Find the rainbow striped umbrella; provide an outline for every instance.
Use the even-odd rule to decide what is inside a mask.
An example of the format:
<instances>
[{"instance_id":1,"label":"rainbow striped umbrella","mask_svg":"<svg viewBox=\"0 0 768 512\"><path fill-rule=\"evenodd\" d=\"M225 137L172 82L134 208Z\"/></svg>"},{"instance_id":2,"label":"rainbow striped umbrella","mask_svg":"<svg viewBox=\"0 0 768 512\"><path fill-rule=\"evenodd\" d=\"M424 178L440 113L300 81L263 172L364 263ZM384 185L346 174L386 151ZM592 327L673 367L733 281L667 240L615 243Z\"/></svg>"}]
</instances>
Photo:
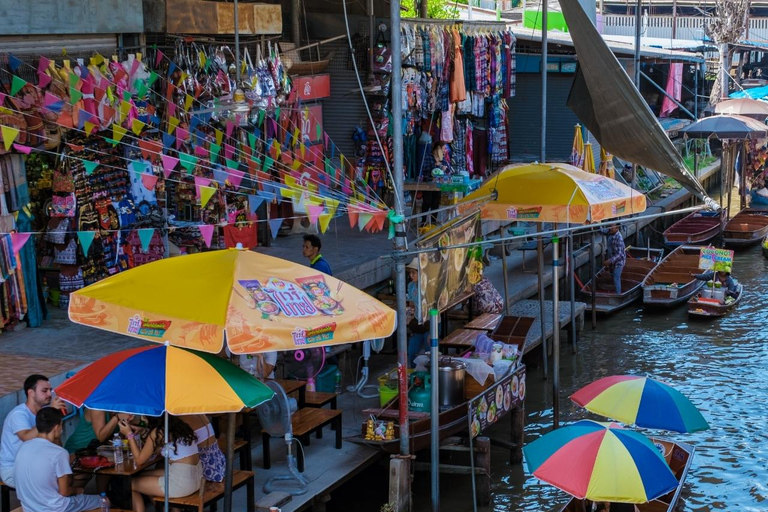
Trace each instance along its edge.
<instances>
[{"instance_id":1,"label":"rainbow striped umbrella","mask_svg":"<svg viewBox=\"0 0 768 512\"><path fill-rule=\"evenodd\" d=\"M619 375L600 379L580 389L570 397L572 401L592 412L629 424L634 424L640 427L667 430L684 433L709 429L709 425L695 406L680 392L668 385L646 377Z\"/></svg>"},{"instance_id":2,"label":"rainbow striped umbrella","mask_svg":"<svg viewBox=\"0 0 768 512\"><path fill-rule=\"evenodd\" d=\"M163 344L115 352L94 362L56 388L57 395L78 407L85 406L92 409L113 411L152 416L160 416L165 412L176 415L233 412L256 406L270 399L274 394L271 389L248 373L218 356Z\"/></svg>"},{"instance_id":3,"label":"rainbow striped umbrella","mask_svg":"<svg viewBox=\"0 0 768 512\"><path fill-rule=\"evenodd\" d=\"M678 481L660 453L648 439L639 433L623 429L615 423L600 423L588 420L583 420L548 433L523 448L529 471L537 478L581 499L616 502L643 503L653 500L675 489L678 485Z\"/></svg>"}]
</instances>

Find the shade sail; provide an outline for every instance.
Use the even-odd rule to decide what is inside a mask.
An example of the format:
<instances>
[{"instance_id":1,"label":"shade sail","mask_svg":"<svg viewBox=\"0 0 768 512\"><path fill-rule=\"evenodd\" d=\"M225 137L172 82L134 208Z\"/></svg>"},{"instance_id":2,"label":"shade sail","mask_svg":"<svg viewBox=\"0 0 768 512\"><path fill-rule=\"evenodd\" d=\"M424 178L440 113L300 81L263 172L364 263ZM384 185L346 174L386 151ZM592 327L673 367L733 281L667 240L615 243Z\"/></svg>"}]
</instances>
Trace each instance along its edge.
<instances>
[{"instance_id":1,"label":"shade sail","mask_svg":"<svg viewBox=\"0 0 768 512\"><path fill-rule=\"evenodd\" d=\"M702 185L687 171L682 158L619 62L596 29L577 0L559 0L579 59L579 68L567 104L606 149L617 157L657 171L676 180L695 195L703 199L707 197Z\"/></svg>"},{"instance_id":2,"label":"shade sail","mask_svg":"<svg viewBox=\"0 0 768 512\"><path fill-rule=\"evenodd\" d=\"M291 350L307 346L323 346L388 337L395 329L395 312L371 296L337 279L305 266L251 251L229 249L164 259L128 270L72 293L70 297L69 318L74 322L159 343L167 341L174 345L215 353L221 352L225 339L232 353L245 354L279 350Z\"/></svg>"}]
</instances>

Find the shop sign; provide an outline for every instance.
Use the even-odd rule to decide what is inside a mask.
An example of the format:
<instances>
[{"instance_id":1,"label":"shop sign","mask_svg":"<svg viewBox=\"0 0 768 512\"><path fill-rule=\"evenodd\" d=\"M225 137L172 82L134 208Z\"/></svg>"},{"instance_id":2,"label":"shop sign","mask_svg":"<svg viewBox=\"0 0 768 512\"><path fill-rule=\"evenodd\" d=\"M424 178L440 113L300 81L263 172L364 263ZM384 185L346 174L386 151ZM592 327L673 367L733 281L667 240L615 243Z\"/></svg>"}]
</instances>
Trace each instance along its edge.
<instances>
[{"instance_id":1,"label":"shop sign","mask_svg":"<svg viewBox=\"0 0 768 512\"><path fill-rule=\"evenodd\" d=\"M301 128L301 139L306 144L308 140L311 145L322 141L323 127L323 109L321 104L312 104L304 107L301 111L300 130Z\"/></svg>"},{"instance_id":2,"label":"shop sign","mask_svg":"<svg viewBox=\"0 0 768 512\"><path fill-rule=\"evenodd\" d=\"M301 101L306 101L315 100L330 97L330 77L327 73L321 75L299 76L293 81Z\"/></svg>"},{"instance_id":3,"label":"shop sign","mask_svg":"<svg viewBox=\"0 0 768 512\"><path fill-rule=\"evenodd\" d=\"M442 311L472 286L468 278L470 262L473 252L463 245L474 241L480 232L480 212L461 220L418 243L419 249L433 249L419 254L419 269L418 304L414 304L416 312L416 318L419 323L428 321L428 313L431 308Z\"/></svg>"},{"instance_id":4,"label":"shop sign","mask_svg":"<svg viewBox=\"0 0 768 512\"><path fill-rule=\"evenodd\" d=\"M477 396L468 403L468 411L469 431L472 438L476 437L501 418L524 402L526 390L526 367L523 365L500 380Z\"/></svg>"},{"instance_id":5,"label":"shop sign","mask_svg":"<svg viewBox=\"0 0 768 512\"><path fill-rule=\"evenodd\" d=\"M724 271L725 267L733 267L734 250L720 249L709 247L702 247L700 251L699 268L706 271Z\"/></svg>"}]
</instances>

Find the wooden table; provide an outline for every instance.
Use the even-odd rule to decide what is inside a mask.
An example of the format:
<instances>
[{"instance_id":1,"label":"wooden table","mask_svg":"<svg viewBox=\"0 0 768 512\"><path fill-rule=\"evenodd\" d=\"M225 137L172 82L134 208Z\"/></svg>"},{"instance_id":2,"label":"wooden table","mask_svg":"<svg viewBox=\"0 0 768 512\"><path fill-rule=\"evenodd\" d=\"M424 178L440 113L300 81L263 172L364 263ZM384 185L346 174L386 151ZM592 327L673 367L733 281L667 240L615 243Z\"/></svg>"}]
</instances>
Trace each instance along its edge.
<instances>
[{"instance_id":1,"label":"wooden table","mask_svg":"<svg viewBox=\"0 0 768 512\"><path fill-rule=\"evenodd\" d=\"M274 379L274 381L282 387L287 395L298 392L298 407L301 408L305 406L306 388L306 381L289 379Z\"/></svg>"},{"instance_id":2,"label":"wooden table","mask_svg":"<svg viewBox=\"0 0 768 512\"><path fill-rule=\"evenodd\" d=\"M131 484L131 477L139 473L144 470L163 462L163 457L156 455L142 465L138 465L135 469L132 465L133 458L129 459L126 452L123 465L119 468L115 466L96 470L81 468L77 466L72 467L72 472L78 474L101 475L110 477L110 499L115 508L132 510Z\"/></svg>"},{"instance_id":3,"label":"wooden table","mask_svg":"<svg viewBox=\"0 0 768 512\"><path fill-rule=\"evenodd\" d=\"M496 327L503 316L502 314L484 313L471 321L464 326L465 329L471 329L491 331Z\"/></svg>"},{"instance_id":4,"label":"wooden table","mask_svg":"<svg viewBox=\"0 0 768 512\"><path fill-rule=\"evenodd\" d=\"M481 331L474 329L458 329L439 342L439 345L448 348L453 348L462 349L474 346L476 338Z\"/></svg>"}]
</instances>

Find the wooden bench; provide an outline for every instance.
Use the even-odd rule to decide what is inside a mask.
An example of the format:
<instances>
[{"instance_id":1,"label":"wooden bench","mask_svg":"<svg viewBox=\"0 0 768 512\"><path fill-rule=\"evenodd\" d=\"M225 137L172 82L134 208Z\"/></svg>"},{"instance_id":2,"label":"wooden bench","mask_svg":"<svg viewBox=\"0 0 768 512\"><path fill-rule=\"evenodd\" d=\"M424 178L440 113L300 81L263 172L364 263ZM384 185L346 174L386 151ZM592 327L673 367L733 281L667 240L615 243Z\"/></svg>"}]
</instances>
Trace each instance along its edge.
<instances>
[{"instance_id":1,"label":"wooden bench","mask_svg":"<svg viewBox=\"0 0 768 512\"><path fill-rule=\"evenodd\" d=\"M15 512L10 510L10 493L13 492L15 493L15 488L11 487L4 483L5 482L0 481L0 512Z\"/></svg>"},{"instance_id":2,"label":"wooden bench","mask_svg":"<svg viewBox=\"0 0 768 512\"><path fill-rule=\"evenodd\" d=\"M334 427L336 434L336 441L335 445L336 449L342 449L342 411L338 410L319 408L302 408L291 416L293 436L301 442L304 446L310 446L310 434L319 431L325 426L330 424ZM266 432L262 430L263 452L263 465L264 469L270 469L271 465L270 442L271 436ZM304 452L301 448L297 450L297 464L300 472L304 472Z\"/></svg>"},{"instance_id":3,"label":"wooden bench","mask_svg":"<svg viewBox=\"0 0 768 512\"><path fill-rule=\"evenodd\" d=\"M318 392L311 392L307 391L305 395L305 406L312 408L321 408L330 403L330 410L337 410L337 399L338 395L336 393ZM322 437L322 429L318 429L316 432L316 437L321 440ZM335 426L333 423L330 428L335 431Z\"/></svg>"},{"instance_id":4,"label":"wooden bench","mask_svg":"<svg viewBox=\"0 0 768 512\"><path fill-rule=\"evenodd\" d=\"M240 470L252 471L252 461L251 442L248 440L237 438L234 441L234 445L233 449L234 453L238 455ZM216 440L222 452L226 455L227 444L225 436L221 436Z\"/></svg>"},{"instance_id":5,"label":"wooden bench","mask_svg":"<svg viewBox=\"0 0 768 512\"><path fill-rule=\"evenodd\" d=\"M171 508L178 508L198 512L202 512L205 507L213 504L224 497L224 482L218 483L205 481L200 490L185 497L173 498L169 498L169 504ZM247 512L254 512L255 490L254 475L253 471L236 470L233 473L233 491L245 486L247 487ZM152 498L154 503L162 505L165 499L163 496L157 496Z\"/></svg>"}]
</instances>

